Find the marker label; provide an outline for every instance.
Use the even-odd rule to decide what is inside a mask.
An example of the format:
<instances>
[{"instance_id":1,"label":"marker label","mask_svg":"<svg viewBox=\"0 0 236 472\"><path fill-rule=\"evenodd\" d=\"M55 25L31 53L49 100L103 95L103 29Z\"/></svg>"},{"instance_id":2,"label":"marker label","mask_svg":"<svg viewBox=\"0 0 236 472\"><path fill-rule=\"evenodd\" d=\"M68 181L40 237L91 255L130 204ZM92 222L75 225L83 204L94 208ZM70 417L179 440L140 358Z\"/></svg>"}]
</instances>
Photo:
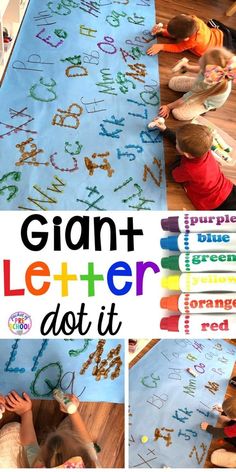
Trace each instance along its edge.
<instances>
[{"instance_id":1,"label":"marker label","mask_svg":"<svg viewBox=\"0 0 236 472\"><path fill-rule=\"evenodd\" d=\"M179 231L188 233L191 232L219 232L223 231L230 232L236 232L236 215L232 213L233 214L218 214L211 212L207 215L202 216L200 215L194 215L194 216L190 213L185 213L179 216L170 217L162 220L161 221L162 228L166 231L177 232Z\"/></svg>"},{"instance_id":2,"label":"marker label","mask_svg":"<svg viewBox=\"0 0 236 472\"><path fill-rule=\"evenodd\" d=\"M180 290L183 292L191 292L189 293L198 292L234 292L236 285L236 273L217 273L184 273L180 275L175 275L162 278L162 287L171 290Z\"/></svg>"},{"instance_id":3,"label":"marker label","mask_svg":"<svg viewBox=\"0 0 236 472\"><path fill-rule=\"evenodd\" d=\"M203 333L210 335L214 335L214 337L221 337L236 329L236 316L229 318L225 317L225 314L214 315L214 320L212 320L212 317L205 316L198 315L200 316L179 315L171 316L167 318L162 318L160 325L161 330L166 330L170 332L178 332L183 335L196 336Z\"/></svg>"},{"instance_id":4,"label":"marker label","mask_svg":"<svg viewBox=\"0 0 236 472\"><path fill-rule=\"evenodd\" d=\"M177 236L171 236L161 239L161 247L168 250L172 251L191 252L217 252L222 251L231 252L236 251L236 233L181 233Z\"/></svg>"},{"instance_id":5,"label":"marker label","mask_svg":"<svg viewBox=\"0 0 236 472\"><path fill-rule=\"evenodd\" d=\"M182 253L178 256L173 256L165 257L161 259L162 267L166 268L170 270L179 270L183 272L204 272L204 271L208 272L212 271L227 272L231 271L234 272L236 271L236 253Z\"/></svg>"},{"instance_id":6,"label":"marker label","mask_svg":"<svg viewBox=\"0 0 236 472\"><path fill-rule=\"evenodd\" d=\"M194 294L190 293L185 293L178 296L176 295L168 297L163 297L161 301L161 306L166 309L169 310L177 311L184 314L192 314L207 313L212 315L215 313L236 313L236 293L208 293L204 294L198 293Z\"/></svg>"}]
</instances>

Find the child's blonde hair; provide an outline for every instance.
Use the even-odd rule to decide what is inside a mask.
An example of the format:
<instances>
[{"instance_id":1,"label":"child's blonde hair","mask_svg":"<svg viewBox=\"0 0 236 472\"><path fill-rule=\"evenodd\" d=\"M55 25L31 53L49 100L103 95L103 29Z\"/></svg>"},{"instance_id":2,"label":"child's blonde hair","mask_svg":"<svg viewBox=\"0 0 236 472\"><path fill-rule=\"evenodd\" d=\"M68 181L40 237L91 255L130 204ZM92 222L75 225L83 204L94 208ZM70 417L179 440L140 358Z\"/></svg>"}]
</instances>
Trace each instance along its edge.
<instances>
[{"instance_id":1,"label":"child's blonde hair","mask_svg":"<svg viewBox=\"0 0 236 472\"><path fill-rule=\"evenodd\" d=\"M207 126L190 123L184 125L177 128L176 133L176 138L178 146L182 152L189 154L193 157L199 157L203 156L206 152L210 150L213 140L213 135L211 130Z\"/></svg>"},{"instance_id":2,"label":"child's blonde hair","mask_svg":"<svg viewBox=\"0 0 236 472\"><path fill-rule=\"evenodd\" d=\"M204 74L207 65L212 65L219 66L225 68L234 55L232 52L223 47L221 48L216 48L210 49L199 59L199 63L202 73ZM194 101L198 101L202 103L207 99L212 96L214 96L222 94L226 91L228 87L228 83L230 79L225 78L220 82L211 86L205 90L193 93L193 95L189 98L188 102Z\"/></svg>"},{"instance_id":3,"label":"child's blonde hair","mask_svg":"<svg viewBox=\"0 0 236 472\"><path fill-rule=\"evenodd\" d=\"M55 467L61 465L68 460L73 457L80 456L84 462L85 468L96 468L96 453L94 448L94 453L88 449L93 448L92 444L87 445L83 443L77 433L68 429L69 430L57 431L53 432L48 435L43 445L42 445L40 454L39 458L42 462L46 468L50 468Z\"/></svg>"},{"instance_id":4,"label":"child's blonde hair","mask_svg":"<svg viewBox=\"0 0 236 472\"><path fill-rule=\"evenodd\" d=\"M222 406L223 410L229 418L234 419L236 419L236 397L229 397L223 402Z\"/></svg>"}]
</instances>

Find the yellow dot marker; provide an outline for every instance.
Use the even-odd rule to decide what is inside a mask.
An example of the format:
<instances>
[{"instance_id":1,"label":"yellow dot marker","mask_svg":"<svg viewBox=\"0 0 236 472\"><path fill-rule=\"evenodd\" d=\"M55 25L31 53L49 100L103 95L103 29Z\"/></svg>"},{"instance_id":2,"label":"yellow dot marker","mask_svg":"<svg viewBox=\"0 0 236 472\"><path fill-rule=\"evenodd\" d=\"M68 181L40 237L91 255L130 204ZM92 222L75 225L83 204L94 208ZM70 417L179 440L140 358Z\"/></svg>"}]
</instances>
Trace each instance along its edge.
<instances>
[{"instance_id":1,"label":"yellow dot marker","mask_svg":"<svg viewBox=\"0 0 236 472\"><path fill-rule=\"evenodd\" d=\"M148 442L149 439L148 436L144 435L141 437L141 442L144 444Z\"/></svg>"}]
</instances>

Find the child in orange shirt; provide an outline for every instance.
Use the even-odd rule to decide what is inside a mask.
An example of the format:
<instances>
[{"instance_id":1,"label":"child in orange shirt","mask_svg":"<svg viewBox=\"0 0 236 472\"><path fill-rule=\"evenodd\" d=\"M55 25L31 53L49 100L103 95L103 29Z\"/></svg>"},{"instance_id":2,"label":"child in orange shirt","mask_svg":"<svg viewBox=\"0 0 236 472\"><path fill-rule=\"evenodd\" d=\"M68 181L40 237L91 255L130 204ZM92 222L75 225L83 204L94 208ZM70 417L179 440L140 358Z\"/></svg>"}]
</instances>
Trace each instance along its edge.
<instances>
[{"instance_id":1,"label":"child in orange shirt","mask_svg":"<svg viewBox=\"0 0 236 472\"><path fill-rule=\"evenodd\" d=\"M199 18L193 15L193 16L181 14L171 19L167 25L159 30L156 24L151 31L153 35L157 34L169 38L175 39L177 43L165 44L156 44L150 47L147 51L147 55L154 55L162 51L178 53L188 50L197 56L201 56L210 48L219 47L223 46L234 51L236 50L236 31L224 25L216 20L210 20L207 24Z\"/></svg>"}]
</instances>

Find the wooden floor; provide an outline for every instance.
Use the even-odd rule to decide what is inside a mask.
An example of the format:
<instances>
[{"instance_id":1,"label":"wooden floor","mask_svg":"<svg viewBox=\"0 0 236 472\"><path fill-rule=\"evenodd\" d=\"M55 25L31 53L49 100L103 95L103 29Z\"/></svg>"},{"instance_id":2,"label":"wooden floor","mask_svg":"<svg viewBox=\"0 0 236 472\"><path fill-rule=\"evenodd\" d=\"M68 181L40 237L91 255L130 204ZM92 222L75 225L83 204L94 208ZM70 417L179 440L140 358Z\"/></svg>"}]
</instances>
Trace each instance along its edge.
<instances>
[{"instance_id":1,"label":"wooden floor","mask_svg":"<svg viewBox=\"0 0 236 472\"><path fill-rule=\"evenodd\" d=\"M213 466L210 460L211 455L213 451L220 448L224 448L228 450L236 453L236 448L222 439L221 440L217 439L219 440L212 440L211 443L207 456L205 463L204 468L216 468L218 467ZM130 368L132 368L153 346L159 342L159 340L157 339L152 339L146 347L130 362L129 367ZM232 386L228 385L225 396L225 399L231 396L235 396L235 390ZM230 377L236 376L236 362L235 364L232 373ZM236 341L235 339L233 340L224 340L232 344L236 345ZM216 426L219 426L218 422Z\"/></svg>"},{"instance_id":2,"label":"wooden floor","mask_svg":"<svg viewBox=\"0 0 236 472\"><path fill-rule=\"evenodd\" d=\"M124 405L119 404L105 403L81 402L80 407L80 412L92 437L93 441L99 445L101 450L98 456L101 464L102 468L120 468L124 467ZM44 400L33 400L33 407L34 423L39 443L45 438L48 433L57 427L65 415L59 411L58 403L54 401ZM0 422L0 427L11 421L19 421L19 418L13 414L6 412Z\"/></svg>"},{"instance_id":3,"label":"wooden floor","mask_svg":"<svg viewBox=\"0 0 236 472\"><path fill-rule=\"evenodd\" d=\"M190 14L194 14L205 20L212 18L217 19L226 25L236 28L236 15L229 17L224 16L226 9L232 4L232 0L200 0L196 0L192 1L188 0L156 0L156 8L157 22L161 21L164 23L174 16L180 13ZM172 162L175 156L175 148L169 144L165 144L165 155L167 183L167 193L168 209L173 210L194 209L181 186L173 181L172 177L168 169L168 164ZM189 58L193 63L197 63L197 57L189 53L177 54L161 52L159 55L159 66L161 90L161 103L166 104L175 100L181 96L179 93L169 90L167 84L170 77L170 71L173 64L179 60L183 55ZM235 121L236 99L236 86L225 105L217 111L207 113L207 118L236 139L236 125ZM177 121L170 117L167 122L169 126L174 129L182 123ZM155 55L150 59L155 61Z\"/></svg>"}]
</instances>

